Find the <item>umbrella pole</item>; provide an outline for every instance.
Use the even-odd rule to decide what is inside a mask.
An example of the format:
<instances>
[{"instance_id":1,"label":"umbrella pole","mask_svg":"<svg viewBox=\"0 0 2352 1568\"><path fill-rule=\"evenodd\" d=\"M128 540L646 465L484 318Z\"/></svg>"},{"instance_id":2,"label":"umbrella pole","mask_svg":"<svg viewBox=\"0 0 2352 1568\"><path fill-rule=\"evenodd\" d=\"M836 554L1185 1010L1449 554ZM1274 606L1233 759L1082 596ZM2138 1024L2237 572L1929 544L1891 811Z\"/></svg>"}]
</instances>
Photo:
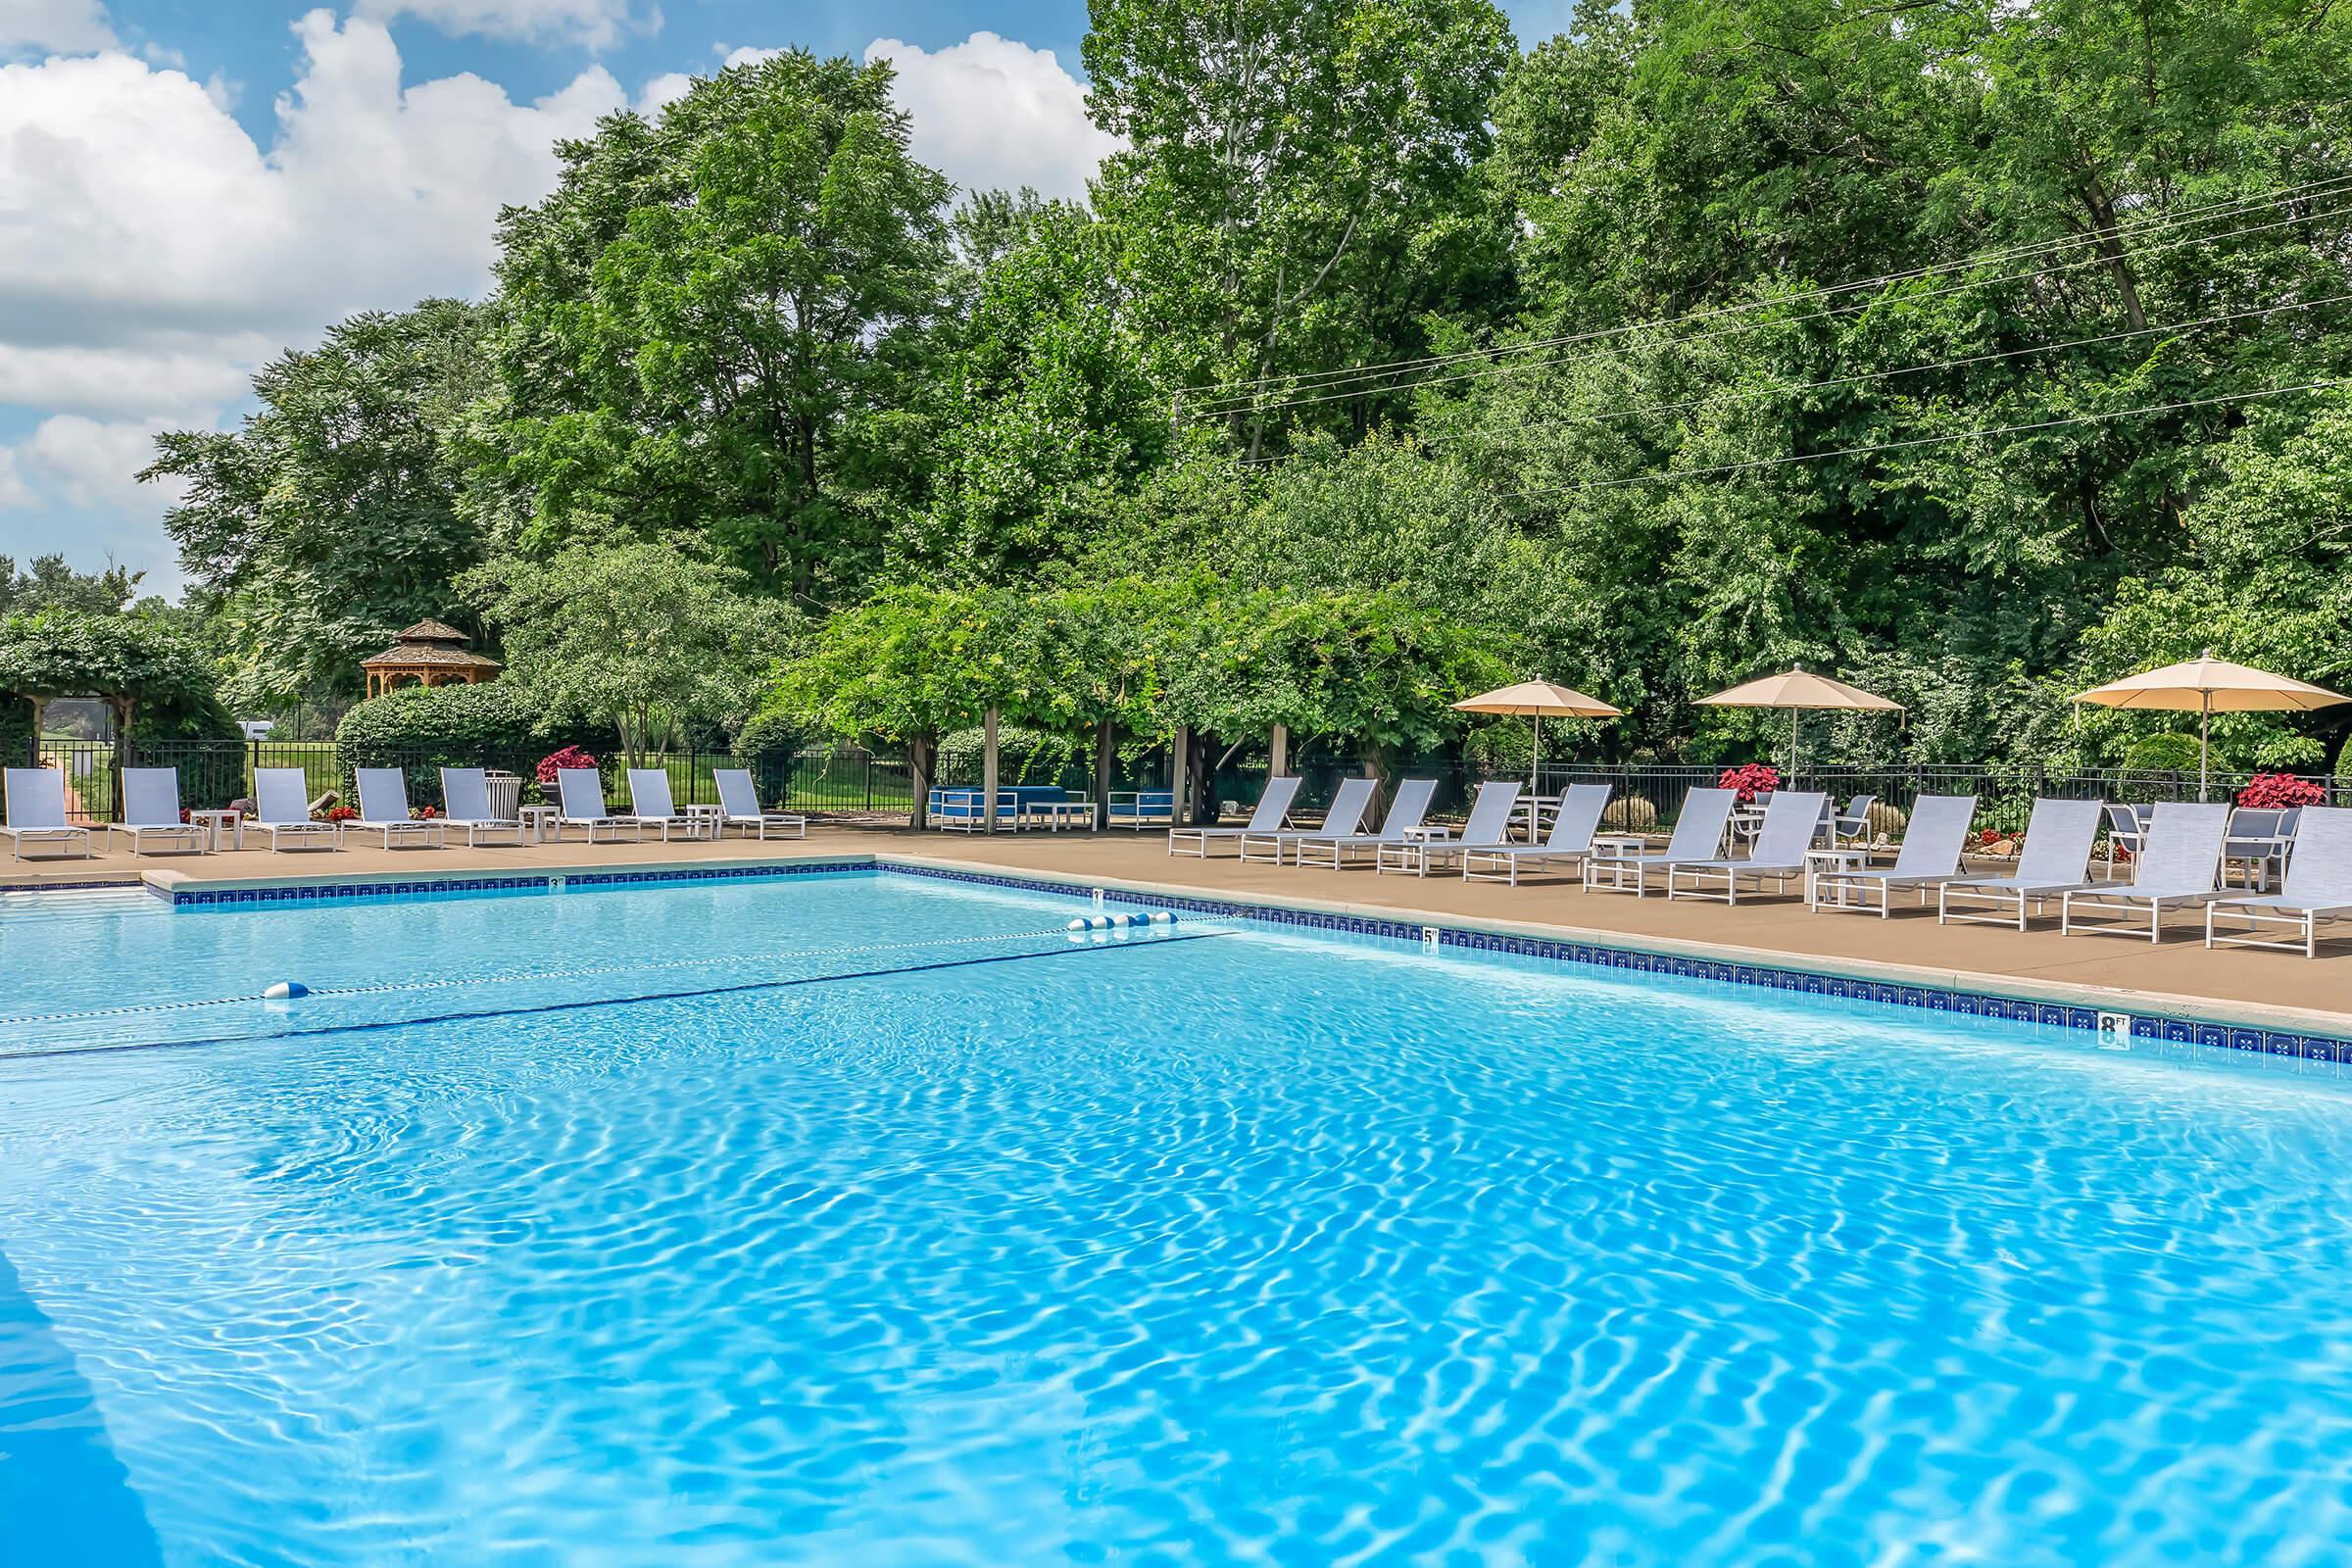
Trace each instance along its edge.
<instances>
[{"instance_id":1,"label":"umbrella pole","mask_svg":"<svg viewBox=\"0 0 2352 1568\"><path fill-rule=\"evenodd\" d=\"M2209 754L2210 693L2201 693L2200 741L2200 804L2209 799Z\"/></svg>"},{"instance_id":2,"label":"umbrella pole","mask_svg":"<svg viewBox=\"0 0 2352 1568\"><path fill-rule=\"evenodd\" d=\"M1530 793L1531 797L1540 793L1541 732L1541 714L1537 712L1534 716L1534 751L1531 765Z\"/></svg>"},{"instance_id":3,"label":"umbrella pole","mask_svg":"<svg viewBox=\"0 0 2352 1568\"><path fill-rule=\"evenodd\" d=\"M1793 783L1797 765L1798 726L1801 713L1801 709L1791 707L1791 733L1788 770L1790 782Z\"/></svg>"}]
</instances>

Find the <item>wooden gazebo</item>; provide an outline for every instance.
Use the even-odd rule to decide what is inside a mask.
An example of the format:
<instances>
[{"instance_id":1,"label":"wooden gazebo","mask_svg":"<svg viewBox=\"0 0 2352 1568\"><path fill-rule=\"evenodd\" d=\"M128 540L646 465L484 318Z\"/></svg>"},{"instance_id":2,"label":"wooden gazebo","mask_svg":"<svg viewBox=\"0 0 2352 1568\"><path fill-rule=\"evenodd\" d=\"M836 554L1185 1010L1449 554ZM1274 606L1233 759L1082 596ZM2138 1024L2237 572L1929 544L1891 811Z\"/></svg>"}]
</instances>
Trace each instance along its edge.
<instances>
[{"instance_id":1,"label":"wooden gazebo","mask_svg":"<svg viewBox=\"0 0 2352 1568\"><path fill-rule=\"evenodd\" d=\"M437 686L451 684L472 684L496 678L502 666L495 661L470 651L466 635L444 623L427 618L400 632L395 645L361 662L366 675L367 697L371 699L406 685Z\"/></svg>"}]
</instances>

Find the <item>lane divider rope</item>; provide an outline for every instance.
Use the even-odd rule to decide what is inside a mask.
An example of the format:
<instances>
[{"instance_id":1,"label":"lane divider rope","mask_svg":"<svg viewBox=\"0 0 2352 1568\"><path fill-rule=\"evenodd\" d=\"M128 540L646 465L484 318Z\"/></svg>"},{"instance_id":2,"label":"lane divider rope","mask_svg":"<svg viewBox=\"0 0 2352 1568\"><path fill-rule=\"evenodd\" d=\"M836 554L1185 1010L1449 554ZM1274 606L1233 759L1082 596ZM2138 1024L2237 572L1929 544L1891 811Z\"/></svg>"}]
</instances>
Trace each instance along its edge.
<instances>
[{"instance_id":1,"label":"lane divider rope","mask_svg":"<svg viewBox=\"0 0 2352 1568\"><path fill-rule=\"evenodd\" d=\"M509 1006L460 1010L415 1017L343 1021L189 1039L72 1045L0 1052L0 1061L183 1049L313 1036L377 1032L459 1022L595 1009L871 979L985 965L1062 957L1089 953L1142 953L1186 943L1238 936L1232 929L1205 930L1195 928L1142 943L1087 942L1022 953L984 955L882 968L744 982L617 998L585 998Z\"/></svg>"},{"instance_id":2,"label":"lane divider rope","mask_svg":"<svg viewBox=\"0 0 2352 1568\"><path fill-rule=\"evenodd\" d=\"M831 957L973 946L998 942L1036 941L1049 937L1089 936L1094 932L1070 932L1065 924L1040 930L890 943L863 944L660 961L637 961L556 969L527 970L360 985L308 987L310 998L348 997L460 989L468 987L586 978L617 974L666 972L806 958ZM124 1004L106 1008L0 1016L0 1028L72 1023L250 1004L265 1000L258 992L227 996ZM1125 928L1165 942L1167 927L1141 925Z\"/></svg>"}]
</instances>

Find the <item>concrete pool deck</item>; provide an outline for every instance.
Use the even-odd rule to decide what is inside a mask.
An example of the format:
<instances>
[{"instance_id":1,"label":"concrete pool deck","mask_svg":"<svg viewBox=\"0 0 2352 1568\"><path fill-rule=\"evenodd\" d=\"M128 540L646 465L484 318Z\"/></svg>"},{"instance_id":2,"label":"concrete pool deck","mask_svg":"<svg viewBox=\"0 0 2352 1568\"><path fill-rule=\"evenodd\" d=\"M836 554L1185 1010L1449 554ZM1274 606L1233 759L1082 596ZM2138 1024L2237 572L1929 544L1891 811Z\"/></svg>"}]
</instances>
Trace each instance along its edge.
<instances>
[{"instance_id":1,"label":"concrete pool deck","mask_svg":"<svg viewBox=\"0 0 2352 1568\"><path fill-rule=\"evenodd\" d=\"M2204 949L2200 911L2172 916L2162 946L2112 936L2059 936L2054 914L2026 933L1990 925L1936 925L1932 907L1898 907L1893 917L1807 911L1800 897L1761 897L1739 905L1592 892L1563 879L1532 880L1515 888L1447 875L1404 876L1167 857L1163 834L1029 832L993 837L818 824L806 840L539 845L409 851L354 847L331 853L273 853L254 848L199 857L132 857L122 849L84 859L27 860L0 865L0 887L16 890L110 883L196 889L225 884L430 878L677 865L752 864L806 859L888 859L1395 918L1426 915L1438 922L2084 1004L2198 1015L2218 1021L2352 1034L2352 925L2316 957L2247 949Z\"/></svg>"}]
</instances>

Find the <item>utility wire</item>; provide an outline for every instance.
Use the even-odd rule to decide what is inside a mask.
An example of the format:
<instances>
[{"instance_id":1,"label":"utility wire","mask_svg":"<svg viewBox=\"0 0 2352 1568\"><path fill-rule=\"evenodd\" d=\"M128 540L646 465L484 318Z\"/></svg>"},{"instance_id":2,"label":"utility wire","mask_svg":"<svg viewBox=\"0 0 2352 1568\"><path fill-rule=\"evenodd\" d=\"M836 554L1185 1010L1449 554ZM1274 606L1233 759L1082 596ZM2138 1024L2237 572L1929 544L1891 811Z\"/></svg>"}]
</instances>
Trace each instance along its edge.
<instances>
[{"instance_id":1,"label":"utility wire","mask_svg":"<svg viewBox=\"0 0 2352 1568\"><path fill-rule=\"evenodd\" d=\"M1624 487L1639 484L1707 478L1840 458L1864 456L1988 437L2004 436L2224 404L2240 403L2303 392L2352 386L2351 376L2056 418L1812 453L1683 470L1661 470L1620 478L1497 494L1495 500L1508 501Z\"/></svg>"},{"instance_id":2,"label":"utility wire","mask_svg":"<svg viewBox=\"0 0 2352 1568\"><path fill-rule=\"evenodd\" d=\"M1505 436L1522 431L1598 424L1652 414L1680 412L1719 404L1816 391L1938 370L1946 370L2147 337L2185 333L2239 320L2316 309L2352 302L2352 291L2306 301L2256 308L2192 320L2132 329L2057 343L2037 345L1799 383L1781 383L1753 388L1720 390L1698 397L1550 418L1466 426L1456 430L1415 431L1416 442L1440 447L1484 435ZM1281 466L1298 461L1297 455L1277 455L1241 462L1243 467Z\"/></svg>"},{"instance_id":3,"label":"utility wire","mask_svg":"<svg viewBox=\"0 0 2352 1568\"><path fill-rule=\"evenodd\" d=\"M1177 389L1180 397L1205 393L1213 403L1247 398L1249 388L1282 384L1308 389L1325 380L1375 378L1411 369L1437 368L1459 362L1534 352L1653 327L1690 322L1891 284L1965 267L1978 267L2026 259L2107 238L2126 243L2187 224L2205 222L2288 200L2337 194L2352 187L2352 175L2341 175L2182 212L2105 235L2091 231L2054 237L1763 300L1737 303L1694 314L1544 338L1523 343L1292 374L1268 374L1244 380L1190 385Z\"/></svg>"},{"instance_id":4,"label":"utility wire","mask_svg":"<svg viewBox=\"0 0 2352 1568\"><path fill-rule=\"evenodd\" d=\"M1357 388L1260 404L1245 404L1225 409L1187 411L1196 419L1221 418L1240 414L1261 414L1395 391L1404 391L1511 374L1525 369L1562 368L1613 356L1623 350L1614 348L1558 360L1523 361L1448 375L1432 376L1391 387ZM1858 314L1878 308L1882 302L1875 299L1793 316L1746 322L1667 340L1656 346L1670 348L1744 334L1776 326L1785 327ZM1914 304L1968 290L2049 277L2055 274L2110 265L2108 256L2092 256L2054 266L1989 279L1969 279L1905 296L1901 303ZM2286 219L2218 234L2179 239L2132 253L2132 259L2141 259L2193 245L2207 245L2332 217L2352 209L2348 207Z\"/></svg>"}]
</instances>

